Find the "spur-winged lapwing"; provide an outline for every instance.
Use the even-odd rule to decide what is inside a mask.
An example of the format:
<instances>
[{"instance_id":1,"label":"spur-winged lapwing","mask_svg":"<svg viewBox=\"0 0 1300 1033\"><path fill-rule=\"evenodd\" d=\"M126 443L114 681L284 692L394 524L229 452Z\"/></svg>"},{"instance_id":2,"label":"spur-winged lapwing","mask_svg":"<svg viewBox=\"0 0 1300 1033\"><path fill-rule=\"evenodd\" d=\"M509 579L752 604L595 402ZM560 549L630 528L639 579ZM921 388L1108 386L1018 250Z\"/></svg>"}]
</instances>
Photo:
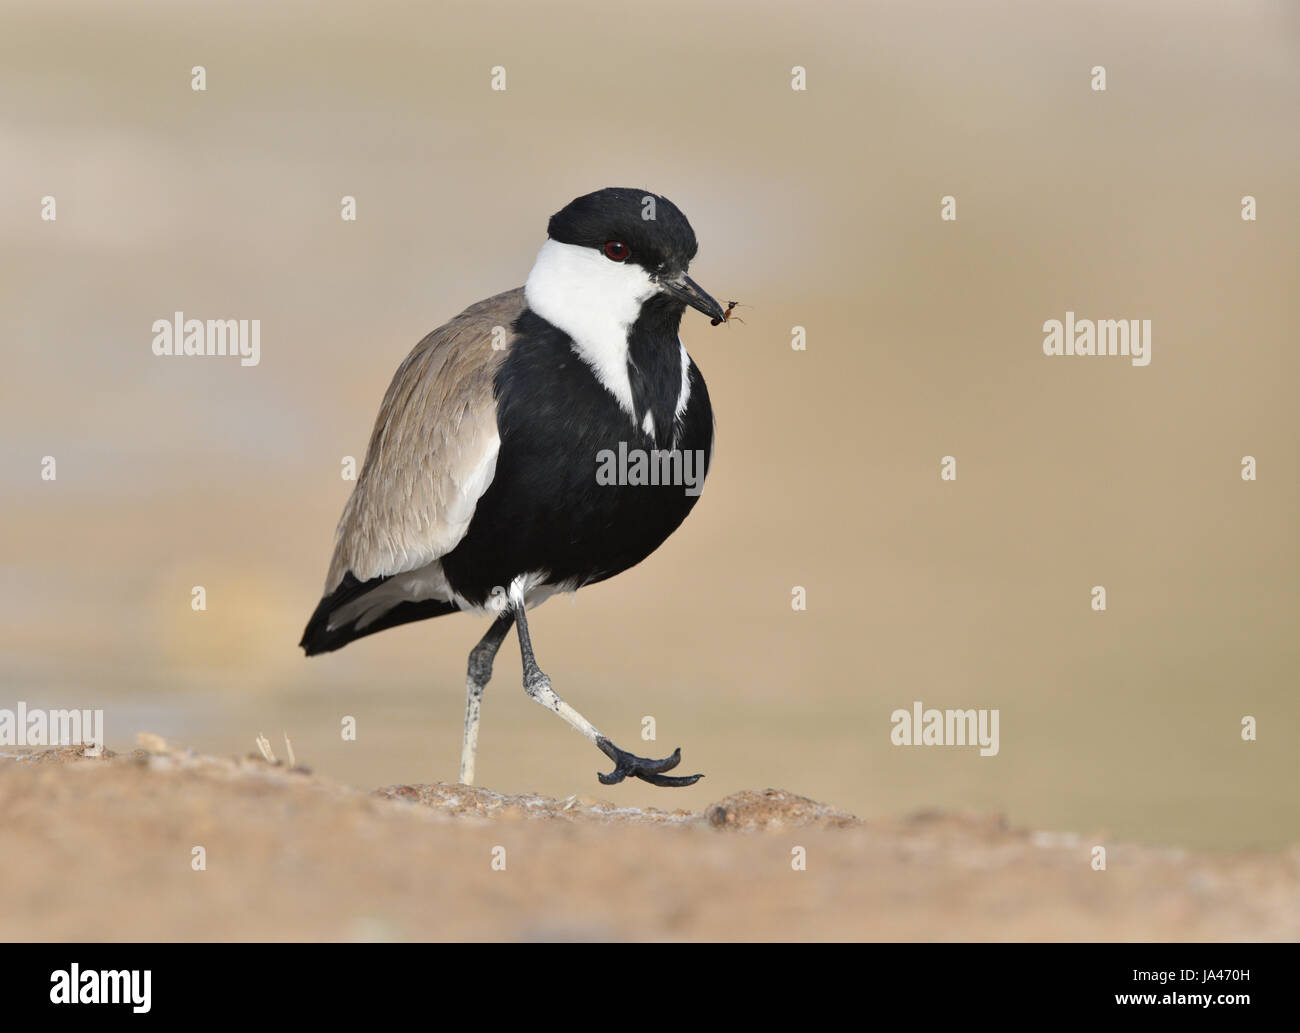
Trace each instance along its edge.
<instances>
[{"instance_id":1,"label":"spur-winged lapwing","mask_svg":"<svg viewBox=\"0 0 1300 1033\"><path fill-rule=\"evenodd\" d=\"M555 214L525 286L479 302L424 338L399 367L381 405L360 475L339 523L325 591L299 643L310 656L393 626L462 610L496 617L469 657L466 714L460 780L473 782L481 701L497 651L513 624L518 629L525 692L591 740L616 766L598 778L608 786L631 776L659 786L688 786L702 776L666 776L680 761L680 749L661 761L637 757L617 747L556 694L533 654L525 612L550 596L609 578L642 561L682 523L700 492L671 477L645 477L644 458L678 472L697 456L701 482L713 449L713 415L703 378L678 336L687 305L718 321L727 318L721 306L685 274L698 246L689 221L668 199L639 190L610 188L579 197ZM638 477L623 459L635 451L643 460ZM609 458L620 456L619 475L609 476Z\"/></svg>"}]
</instances>

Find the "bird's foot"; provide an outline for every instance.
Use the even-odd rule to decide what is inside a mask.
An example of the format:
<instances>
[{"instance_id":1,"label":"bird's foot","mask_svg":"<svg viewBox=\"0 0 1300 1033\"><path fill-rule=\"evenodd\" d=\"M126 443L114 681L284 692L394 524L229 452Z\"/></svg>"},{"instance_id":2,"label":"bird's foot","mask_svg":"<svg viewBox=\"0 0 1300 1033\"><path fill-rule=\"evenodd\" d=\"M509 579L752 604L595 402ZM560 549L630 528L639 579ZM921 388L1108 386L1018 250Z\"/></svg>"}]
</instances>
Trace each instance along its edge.
<instances>
[{"instance_id":1,"label":"bird's foot","mask_svg":"<svg viewBox=\"0 0 1300 1033\"><path fill-rule=\"evenodd\" d=\"M627 777L631 776L660 787L680 787L692 785L704 775L680 776L669 776L662 773L677 767L681 759L681 751L678 747L671 756L660 760L654 760L638 757L619 748L602 736L596 743L599 749L615 763L615 770L609 774L598 773L598 779L602 784L611 785L620 783Z\"/></svg>"}]
</instances>

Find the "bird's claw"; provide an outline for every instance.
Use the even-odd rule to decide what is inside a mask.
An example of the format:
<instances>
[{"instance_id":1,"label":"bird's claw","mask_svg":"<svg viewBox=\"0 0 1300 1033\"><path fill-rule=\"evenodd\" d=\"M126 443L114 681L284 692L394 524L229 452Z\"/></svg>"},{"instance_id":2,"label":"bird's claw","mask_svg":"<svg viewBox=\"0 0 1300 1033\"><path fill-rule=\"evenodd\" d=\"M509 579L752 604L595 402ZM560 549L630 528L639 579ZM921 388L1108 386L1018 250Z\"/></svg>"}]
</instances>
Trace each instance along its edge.
<instances>
[{"instance_id":1,"label":"bird's claw","mask_svg":"<svg viewBox=\"0 0 1300 1033\"><path fill-rule=\"evenodd\" d=\"M681 759L681 751L678 747L671 756L658 760L638 757L619 748L603 737L597 740L597 747L616 764L614 771L608 774L597 773L599 781L606 785L618 784L630 776L660 787L680 787L692 785L704 775L680 776L669 776L662 773L677 767Z\"/></svg>"}]
</instances>

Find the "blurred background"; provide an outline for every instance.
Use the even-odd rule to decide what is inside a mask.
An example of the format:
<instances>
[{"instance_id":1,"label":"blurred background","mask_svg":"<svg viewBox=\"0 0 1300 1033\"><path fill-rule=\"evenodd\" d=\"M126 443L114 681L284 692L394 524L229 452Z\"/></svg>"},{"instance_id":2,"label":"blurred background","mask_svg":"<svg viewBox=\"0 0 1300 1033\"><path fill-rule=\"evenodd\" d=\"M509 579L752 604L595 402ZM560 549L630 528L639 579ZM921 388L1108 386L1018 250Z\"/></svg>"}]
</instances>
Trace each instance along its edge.
<instances>
[{"instance_id":1,"label":"blurred background","mask_svg":"<svg viewBox=\"0 0 1300 1033\"><path fill-rule=\"evenodd\" d=\"M464 615L396 628L308 662L295 645L320 593L343 500L342 457L361 458L379 401L397 364L422 336L475 300L524 282L552 211L603 185L643 187L674 199L702 241L692 276L746 321L720 329L689 313L682 334L707 379L718 419L715 465L701 502L679 532L638 569L535 611L533 638L558 691L619 744L653 756L684 747L683 769L709 776L689 791L596 784L604 758L522 694L516 643L503 648L485 703L478 778L486 787L694 809L737 789L780 786L870 817L924 808L1002 809L1014 824L1213 849L1280 845L1300 838L1297 384L1300 16L1292 3L1137 2L579 4L572 2L89 4L8 0L0 17L0 484L0 707L104 707L109 747L128 750L142 728L213 753L242 753L288 732L301 763L361 787L456 779L467 654L484 625ZM1000 754L890 745L891 711L925 706L1001 709ZM261 363L153 356L151 323L178 311L195 318L261 319ZM1153 361L1043 357L1041 324L1070 311L1085 317L1152 320ZM1240 741L1242 716L1258 719L1258 742ZM1242 456L1258 458L1258 482L1241 481ZM1107 587L1107 612L1091 611L1091 586ZM957 457L957 482L939 480L944 455ZM1258 198L1258 222L1240 219L1245 194ZM657 719L657 744L639 740L645 715ZM790 89L792 66L807 67L807 92ZM940 221L942 196L956 197L957 221ZM340 220L342 196L357 198L357 221ZM206 67L207 92L191 91L192 66ZM40 479L42 456L57 458L57 481ZM357 718L357 741L340 740L343 716ZM790 348L794 325L807 327L807 352ZM1092 66L1106 67L1107 91L1090 89ZM490 90L492 67L507 68L507 90ZM207 612L190 609L194 585L207 589ZM56 197L57 222L39 217L45 195ZM791 609L793 586L807 589L807 612Z\"/></svg>"}]
</instances>

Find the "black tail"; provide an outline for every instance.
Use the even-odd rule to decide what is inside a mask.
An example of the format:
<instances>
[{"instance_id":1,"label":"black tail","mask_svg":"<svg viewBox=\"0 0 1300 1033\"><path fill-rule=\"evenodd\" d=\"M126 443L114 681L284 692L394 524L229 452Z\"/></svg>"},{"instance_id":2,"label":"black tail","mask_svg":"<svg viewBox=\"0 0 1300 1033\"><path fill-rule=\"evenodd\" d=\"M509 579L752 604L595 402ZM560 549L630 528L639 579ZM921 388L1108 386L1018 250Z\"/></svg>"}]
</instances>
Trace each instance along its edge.
<instances>
[{"instance_id":1,"label":"black tail","mask_svg":"<svg viewBox=\"0 0 1300 1033\"><path fill-rule=\"evenodd\" d=\"M439 600L411 601L400 602L360 628L356 627L358 618L330 628L330 617L337 609L375 589L389 579L378 577L361 583L349 571L335 590L320 601L309 621L299 644L308 657L336 650L356 639L405 623L439 616L459 611L455 604Z\"/></svg>"}]
</instances>

